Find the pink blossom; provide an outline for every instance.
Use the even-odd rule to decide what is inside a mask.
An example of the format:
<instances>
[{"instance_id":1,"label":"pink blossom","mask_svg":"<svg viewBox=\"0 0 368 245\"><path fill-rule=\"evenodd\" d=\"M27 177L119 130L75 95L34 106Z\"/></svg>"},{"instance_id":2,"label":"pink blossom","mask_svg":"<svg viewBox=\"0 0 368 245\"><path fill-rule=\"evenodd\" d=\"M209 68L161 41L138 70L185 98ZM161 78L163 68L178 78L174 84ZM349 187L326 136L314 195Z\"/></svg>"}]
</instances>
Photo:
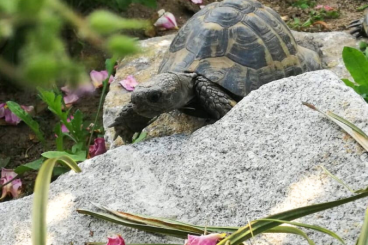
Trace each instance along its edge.
<instances>
[{"instance_id":1,"label":"pink blossom","mask_svg":"<svg viewBox=\"0 0 368 245\"><path fill-rule=\"evenodd\" d=\"M319 10L323 9L328 12L330 11L334 11L335 9L332 7L328 5L318 5L314 8L317 10Z\"/></svg>"},{"instance_id":2,"label":"pink blossom","mask_svg":"<svg viewBox=\"0 0 368 245\"><path fill-rule=\"evenodd\" d=\"M154 23L154 26L158 27L158 28L166 30L171 29L178 29L178 28L175 16L172 13L168 12L164 12L166 11L162 9L158 11L159 16L160 16L158 20Z\"/></svg>"},{"instance_id":3,"label":"pink blossom","mask_svg":"<svg viewBox=\"0 0 368 245\"><path fill-rule=\"evenodd\" d=\"M65 96L63 98L64 102L66 105L70 105L76 102L82 97L86 95L92 94L95 90L96 89L93 84L89 82L84 82L86 83L79 84L78 87L74 88L70 88L69 86L65 86L60 89L65 93Z\"/></svg>"},{"instance_id":4,"label":"pink blossom","mask_svg":"<svg viewBox=\"0 0 368 245\"><path fill-rule=\"evenodd\" d=\"M108 72L106 70L100 71L91 70L90 75L92 82L96 89L103 86L103 81L107 79L108 77ZM111 83L113 81L114 77L111 75L108 82Z\"/></svg>"},{"instance_id":5,"label":"pink blossom","mask_svg":"<svg viewBox=\"0 0 368 245\"><path fill-rule=\"evenodd\" d=\"M191 2L193 2L195 4L201 4L204 2L201 0L191 0Z\"/></svg>"},{"instance_id":6,"label":"pink blossom","mask_svg":"<svg viewBox=\"0 0 368 245\"><path fill-rule=\"evenodd\" d=\"M64 133L70 132L69 131L64 123L63 125L62 123L61 127L61 131ZM69 122L73 119L75 118L72 116L70 116L67 120L67 122Z\"/></svg>"},{"instance_id":7,"label":"pink blossom","mask_svg":"<svg viewBox=\"0 0 368 245\"><path fill-rule=\"evenodd\" d=\"M100 155L106 152L107 151L106 149L105 142L104 138L96 138L94 141L94 145L90 145L89 148L89 158L92 158L98 155Z\"/></svg>"},{"instance_id":8,"label":"pink blossom","mask_svg":"<svg viewBox=\"0 0 368 245\"><path fill-rule=\"evenodd\" d=\"M21 121L21 119L13 113L11 111L6 104L7 103L1 103L0 106L0 119L3 118L4 118L6 124L12 125L16 125L20 123ZM27 113L32 114L34 111L34 107L32 106L27 106L21 105L21 108L27 112Z\"/></svg>"},{"instance_id":9,"label":"pink blossom","mask_svg":"<svg viewBox=\"0 0 368 245\"><path fill-rule=\"evenodd\" d=\"M108 237L108 243L105 245L125 245L125 242L123 238L119 235L112 237Z\"/></svg>"},{"instance_id":10,"label":"pink blossom","mask_svg":"<svg viewBox=\"0 0 368 245\"><path fill-rule=\"evenodd\" d=\"M0 200L4 199L7 195L10 195L14 197L12 198L18 198L21 192L22 183L20 179L16 179L14 180L8 184L2 187L2 194L0 198ZM0 181L0 185L2 185L8 182L17 176L17 174L12 169L8 169L2 168Z\"/></svg>"},{"instance_id":11,"label":"pink blossom","mask_svg":"<svg viewBox=\"0 0 368 245\"><path fill-rule=\"evenodd\" d=\"M134 89L138 84L138 83L135 78L131 75L128 75L125 79L119 82L125 89L129 91L133 91Z\"/></svg>"},{"instance_id":12,"label":"pink blossom","mask_svg":"<svg viewBox=\"0 0 368 245\"><path fill-rule=\"evenodd\" d=\"M214 233L215 234L204 235L200 236L188 235L188 238L185 244L186 245L216 245L219 240L225 237L226 234L222 234Z\"/></svg>"}]
</instances>

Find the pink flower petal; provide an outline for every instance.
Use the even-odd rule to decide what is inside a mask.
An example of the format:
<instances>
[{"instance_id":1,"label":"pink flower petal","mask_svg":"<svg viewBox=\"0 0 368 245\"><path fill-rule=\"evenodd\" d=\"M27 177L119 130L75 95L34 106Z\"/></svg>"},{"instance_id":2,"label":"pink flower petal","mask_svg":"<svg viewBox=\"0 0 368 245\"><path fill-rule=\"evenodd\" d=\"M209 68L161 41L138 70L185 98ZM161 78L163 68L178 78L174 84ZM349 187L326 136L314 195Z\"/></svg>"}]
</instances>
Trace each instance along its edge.
<instances>
[{"instance_id":1,"label":"pink flower petal","mask_svg":"<svg viewBox=\"0 0 368 245\"><path fill-rule=\"evenodd\" d=\"M20 179L16 179L2 188L2 194L0 198L0 200L5 198L9 194L13 196L13 198L18 198L21 192L22 183ZM8 169L2 168L0 182L1 186L2 185L8 182L14 178L15 178L17 174L15 173L13 169Z\"/></svg>"},{"instance_id":2,"label":"pink flower petal","mask_svg":"<svg viewBox=\"0 0 368 245\"><path fill-rule=\"evenodd\" d=\"M195 4L201 4L204 2L201 0L191 0L191 2L193 2Z\"/></svg>"},{"instance_id":3,"label":"pink flower petal","mask_svg":"<svg viewBox=\"0 0 368 245\"><path fill-rule=\"evenodd\" d=\"M63 97L64 103L67 105L73 104L79 100L79 96L78 96L75 94L70 94L68 95Z\"/></svg>"},{"instance_id":4,"label":"pink flower petal","mask_svg":"<svg viewBox=\"0 0 368 245\"><path fill-rule=\"evenodd\" d=\"M188 235L188 239L185 245L216 245L216 244L219 240L225 236L225 234L221 234L216 233L207 235L200 236Z\"/></svg>"},{"instance_id":5,"label":"pink flower petal","mask_svg":"<svg viewBox=\"0 0 368 245\"><path fill-rule=\"evenodd\" d=\"M98 71L93 70L90 72L90 76L93 84L95 88L98 88L103 86L103 81L107 79L108 77L108 72L106 70ZM113 81L114 77L111 75L109 79L109 83L111 83Z\"/></svg>"},{"instance_id":6,"label":"pink flower petal","mask_svg":"<svg viewBox=\"0 0 368 245\"><path fill-rule=\"evenodd\" d=\"M92 158L98 155L100 155L106 152L107 151L106 149L105 142L104 138L96 138L94 141L94 145L89 146L89 157Z\"/></svg>"},{"instance_id":7,"label":"pink flower petal","mask_svg":"<svg viewBox=\"0 0 368 245\"><path fill-rule=\"evenodd\" d=\"M108 243L105 245L125 245L125 242L123 238L119 235L112 237L108 237Z\"/></svg>"},{"instance_id":8,"label":"pink flower petal","mask_svg":"<svg viewBox=\"0 0 368 245\"><path fill-rule=\"evenodd\" d=\"M126 77L127 78L119 82L125 89L129 91L133 91L138 84L138 83L135 78L131 75L130 75Z\"/></svg>"},{"instance_id":9,"label":"pink flower petal","mask_svg":"<svg viewBox=\"0 0 368 245\"><path fill-rule=\"evenodd\" d=\"M161 16L160 13L163 11L159 11L159 12L160 18L154 23L154 27L155 26L159 28L166 29L178 29L178 28L175 16L172 13L168 12L164 12Z\"/></svg>"},{"instance_id":10,"label":"pink flower petal","mask_svg":"<svg viewBox=\"0 0 368 245\"><path fill-rule=\"evenodd\" d=\"M5 115L5 103L1 103L0 106L0 118L3 118Z\"/></svg>"}]
</instances>

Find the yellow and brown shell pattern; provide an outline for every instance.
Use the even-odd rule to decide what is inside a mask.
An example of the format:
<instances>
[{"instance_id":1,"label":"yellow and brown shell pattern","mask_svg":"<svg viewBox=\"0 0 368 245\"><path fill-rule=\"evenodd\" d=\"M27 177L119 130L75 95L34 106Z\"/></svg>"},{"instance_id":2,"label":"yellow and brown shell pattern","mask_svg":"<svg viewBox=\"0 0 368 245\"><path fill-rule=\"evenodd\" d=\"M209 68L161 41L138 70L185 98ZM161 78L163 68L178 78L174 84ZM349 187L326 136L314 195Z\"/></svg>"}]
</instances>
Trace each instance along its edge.
<instances>
[{"instance_id":1,"label":"yellow and brown shell pattern","mask_svg":"<svg viewBox=\"0 0 368 245\"><path fill-rule=\"evenodd\" d=\"M315 52L298 46L290 30L275 11L254 0L226 0L221 2L216 2L208 5L192 17L180 30L174 39L159 69L159 73L168 72L193 72L202 75L238 96L244 96L255 89L266 83L282 78L321 68L321 62ZM304 52L314 52L313 56L304 55Z\"/></svg>"}]
</instances>

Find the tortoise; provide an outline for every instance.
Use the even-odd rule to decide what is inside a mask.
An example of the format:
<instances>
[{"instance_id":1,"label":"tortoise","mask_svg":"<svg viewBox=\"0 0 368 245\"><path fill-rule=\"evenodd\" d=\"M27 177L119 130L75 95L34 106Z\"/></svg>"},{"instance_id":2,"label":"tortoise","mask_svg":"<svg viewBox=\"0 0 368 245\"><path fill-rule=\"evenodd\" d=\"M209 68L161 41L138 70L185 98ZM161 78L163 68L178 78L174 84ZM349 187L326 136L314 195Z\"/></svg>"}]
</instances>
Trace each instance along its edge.
<instances>
[{"instance_id":1,"label":"tortoise","mask_svg":"<svg viewBox=\"0 0 368 245\"><path fill-rule=\"evenodd\" d=\"M182 27L174 38L159 68L158 73L147 82L139 84L131 94L131 102L126 105L119 114L114 123L108 127L115 127L116 134L115 139L119 134L125 142L130 142L134 132L140 132L149 122L153 118L163 113L178 109L187 114L199 117L208 117L216 120L221 118L245 96L252 91L269 82L283 78L322 68L322 63L317 52L298 45L289 29L278 14L273 10L254 0L225 0L209 4L198 12Z\"/></svg>"},{"instance_id":2,"label":"tortoise","mask_svg":"<svg viewBox=\"0 0 368 245\"><path fill-rule=\"evenodd\" d=\"M368 37L368 9L366 9L364 13L364 17L360 19L352 21L347 27L347 28L351 28L353 29L349 32L357 38L362 37Z\"/></svg>"}]
</instances>

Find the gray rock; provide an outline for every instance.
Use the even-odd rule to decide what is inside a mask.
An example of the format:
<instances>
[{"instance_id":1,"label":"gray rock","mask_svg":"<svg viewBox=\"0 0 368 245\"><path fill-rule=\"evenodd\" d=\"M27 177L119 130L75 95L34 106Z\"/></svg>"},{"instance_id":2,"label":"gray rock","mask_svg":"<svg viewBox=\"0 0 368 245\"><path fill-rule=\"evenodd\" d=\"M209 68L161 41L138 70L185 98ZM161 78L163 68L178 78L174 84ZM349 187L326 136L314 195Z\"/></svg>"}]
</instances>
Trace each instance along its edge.
<instances>
[{"instance_id":1,"label":"gray rock","mask_svg":"<svg viewBox=\"0 0 368 245\"><path fill-rule=\"evenodd\" d=\"M175 35L172 35L140 41L144 51L140 54L124 59L119 65L114 83L110 85L110 90L106 98L103 117L104 127L106 132L105 137L111 148L124 144L120 137L115 141L112 140L115 133L113 129L107 128L115 119L122 107L130 101L130 93L128 93L117 83L128 76L133 74L139 82L144 82L149 80L149 78L156 74L164 54ZM292 32L300 45L310 48L320 47L323 55L323 60L327 67L341 78L351 78L343 63L341 55L344 46L356 46L356 40L348 34L343 32L312 33ZM189 134L206 124L206 120L188 116L177 111L170 114L165 114L161 115L154 125L148 126L145 130L148 134L148 138L168 135L180 133Z\"/></svg>"},{"instance_id":2,"label":"gray rock","mask_svg":"<svg viewBox=\"0 0 368 245\"><path fill-rule=\"evenodd\" d=\"M223 118L215 123L201 128L189 136L175 136L156 138L137 144L119 147L93 159L81 163L82 173L67 173L51 184L48 214L48 224L49 244L59 245L68 244L81 245L88 241L105 241L105 236L121 233L128 243L145 243L178 242L177 240L136 231L76 213L76 208L92 208L91 201L128 212L172 218L196 224L232 226L243 226L250 220L305 205L330 201L349 196L349 192L324 173L319 166L324 166L354 189L368 186L368 167L363 149L340 128L316 112L302 105L302 101L313 103L324 111L331 110L367 131L368 106L364 100L351 89L347 87L330 71L318 71L280 80L266 85L251 93ZM350 245L354 244L363 221L367 200L365 199L300 219L301 222L323 226L336 232ZM0 231L0 245L30 245L30 217L32 196L25 198L0 204L0 218L3 222ZM252 244L307 244L302 239L292 235L272 234L254 238ZM336 240L320 233L307 232L317 244L339 244Z\"/></svg>"}]
</instances>

